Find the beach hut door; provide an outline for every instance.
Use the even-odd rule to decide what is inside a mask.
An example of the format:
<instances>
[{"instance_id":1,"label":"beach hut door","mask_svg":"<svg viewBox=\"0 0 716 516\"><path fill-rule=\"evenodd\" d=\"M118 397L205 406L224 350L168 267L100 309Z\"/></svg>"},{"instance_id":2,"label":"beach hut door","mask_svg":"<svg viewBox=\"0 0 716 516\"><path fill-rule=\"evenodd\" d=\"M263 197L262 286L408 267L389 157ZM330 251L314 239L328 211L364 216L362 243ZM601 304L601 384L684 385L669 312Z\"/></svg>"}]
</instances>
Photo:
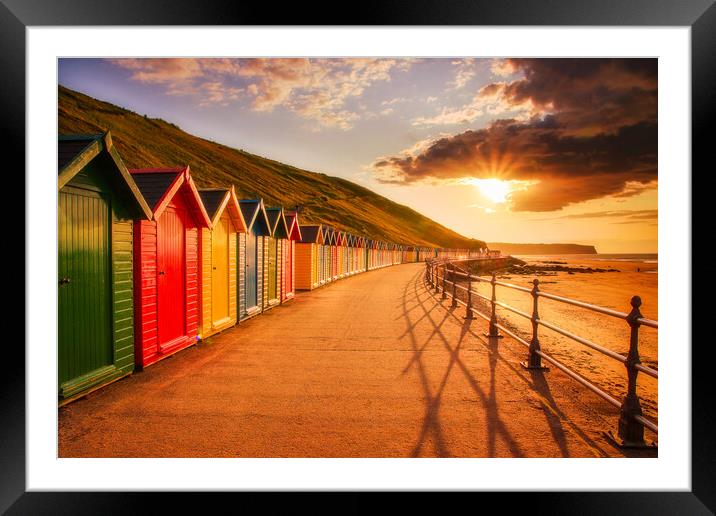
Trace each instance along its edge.
<instances>
[{"instance_id":1,"label":"beach hut door","mask_svg":"<svg viewBox=\"0 0 716 516\"><path fill-rule=\"evenodd\" d=\"M278 267L277 258L277 240L274 238L269 238L268 258L269 266L268 264L269 276L269 293L268 291L269 300L273 300L277 298L277 265Z\"/></svg>"},{"instance_id":2,"label":"beach hut door","mask_svg":"<svg viewBox=\"0 0 716 516\"><path fill-rule=\"evenodd\" d=\"M256 235L249 232L246 236L246 273L245 277L246 301L247 310L257 306L257 276L256 265L257 261L256 257L257 247Z\"/></svg>"},{"instance_id":3,"label":"beach hut door","mask_svg":"<svg viewBox=\"0 0 716 516\"><path fill-rule=\"evenodd\" d=\"M110 259L109 246L110 234L109 203L105 197L93 191L66 187L59 193L58 206L58 341L59 385L113 364L111 333L110 290Z\"/></svg>"},{"instance_id":4,"label":"beach hut door","mask_svg":"<svg viewBox=\"0 0 716 516\"><path fill-rule=\"evenodd\" d=\"M228 265L229 253L229 219L223 216L213 230L212 246L212 323L217 326L226 321L229 317L229 269Z\"/></svg>"},{"instance_id":5,"label":"beach hut door","mask_svg":"<svg viewBox=\"0 0 716 516\"><path fill-rule=\"evenodd\" d=\"M160 349L173 345L174 341L185 335L186 312L185 307L185 231L183 211L173 207L168 207L157 223L157 266L159 341Z\"/></svg>"}]
</instances>

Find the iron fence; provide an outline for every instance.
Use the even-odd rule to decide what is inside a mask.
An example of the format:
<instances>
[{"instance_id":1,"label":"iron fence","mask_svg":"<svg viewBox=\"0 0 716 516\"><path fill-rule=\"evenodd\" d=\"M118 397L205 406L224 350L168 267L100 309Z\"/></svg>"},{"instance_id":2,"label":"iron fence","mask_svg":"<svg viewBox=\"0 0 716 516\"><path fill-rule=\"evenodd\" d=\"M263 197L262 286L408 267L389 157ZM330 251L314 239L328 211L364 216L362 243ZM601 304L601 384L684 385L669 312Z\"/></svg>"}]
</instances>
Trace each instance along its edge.
<instances>
[{"instance_id":1,"label":"iron fence","mask_svg":"<svg viewBox=\"0 0 716 516\"><path fill-rule=\"evenodd\" d=\"M457 308L459 304L465 306L465 319L472 319L477 315L489 323L488 331L485 336L496 339L502 338L501 331L529 349L527 359L522 363L523 367L533 370L544 370L543 359L620 410L616 437L610 432L606 433L621 447L647 447L644 437L644 427L658 435L658 425L644 416L637 390L637 380L639 372L658 379L658 371L641 363L639 352L639 330L641 326L658 329L658 322L644 317L640 311L641 299L638 295L631 298L631 310L626 313L541 291L539 279L533 279L532 289L497 280L494 271L489 278L473 274L449 260L426 260L425 279L444 300L451 298L451 307ZM627 380L627 390L621 402L580 374L574 371L540 349L539 326L553 331L625 365ZM539 314L539 298L567 304L625 321L630 329L628 354L624 356L541 318ZM532 333L528 340L498 321L496 310L498 306L531 322ZM532 299L532 312L527 313L497 299L497 286L529 294ZM490 314L484 314L475 307L472 299L476 297L490 304ZM486 296L473 289L473 284L486 283L491 286L491 297ZM466 292L466 302L457 296L458 289ZM466 286L458 283L459 278L465 282Z\"/></svg>"}]
</instances>

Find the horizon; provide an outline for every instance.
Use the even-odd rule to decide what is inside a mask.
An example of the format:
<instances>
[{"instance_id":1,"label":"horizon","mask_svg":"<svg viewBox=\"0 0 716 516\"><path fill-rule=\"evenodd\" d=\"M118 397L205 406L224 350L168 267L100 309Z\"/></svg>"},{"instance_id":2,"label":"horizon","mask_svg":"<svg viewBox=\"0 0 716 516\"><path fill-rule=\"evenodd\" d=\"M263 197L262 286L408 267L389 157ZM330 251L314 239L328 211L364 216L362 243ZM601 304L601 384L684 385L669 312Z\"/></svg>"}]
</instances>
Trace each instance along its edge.
<instances>
[{"instance_id":1,"label":"horizon","mask_svg":"<svg viewBox=\"0 0 716 516\"><path fill-rule=\"evenodd\" d=\"M466 237L490 242L594 245L599 254L658 254L658 188L656 154L656 59L504 59L440 58L418 59L58 59L58 84L153 118L161 118L194 135L304 169L346 179L411 208Z\"/></svg>"}]
</instances>

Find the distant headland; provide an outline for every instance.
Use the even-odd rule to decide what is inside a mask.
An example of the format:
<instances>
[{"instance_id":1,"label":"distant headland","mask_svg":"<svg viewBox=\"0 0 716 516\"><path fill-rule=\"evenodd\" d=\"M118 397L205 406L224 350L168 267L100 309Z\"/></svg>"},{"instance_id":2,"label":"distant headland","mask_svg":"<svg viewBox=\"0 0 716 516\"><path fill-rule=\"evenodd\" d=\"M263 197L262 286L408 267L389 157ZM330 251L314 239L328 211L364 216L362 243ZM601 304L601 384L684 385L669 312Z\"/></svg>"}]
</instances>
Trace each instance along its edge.
<instances>
[{"instance_id":1,"label":"distant headland","mask_svg":"<svg viewBox=\"0 0 716 516\"><path fill-rule=\"evenodd\" d=\"M598 254L595 246L589 245L550 243L552 244L534 243L499 243L491 242L487 244L490 249L499 250L504 254L529 255L564 254Z\"/></svg>"}]
</instances>

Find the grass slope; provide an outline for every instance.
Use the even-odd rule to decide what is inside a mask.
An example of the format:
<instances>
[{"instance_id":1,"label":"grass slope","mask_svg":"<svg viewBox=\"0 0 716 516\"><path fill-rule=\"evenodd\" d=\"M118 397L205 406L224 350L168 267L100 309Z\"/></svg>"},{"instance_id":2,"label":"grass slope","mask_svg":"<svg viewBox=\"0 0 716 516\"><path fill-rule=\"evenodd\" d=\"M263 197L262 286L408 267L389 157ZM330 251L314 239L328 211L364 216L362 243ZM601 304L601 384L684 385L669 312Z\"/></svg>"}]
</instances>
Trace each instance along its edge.
<instances>
[{"instance_id":1,"label":"grass slope","mask_svg":"<svg viewBox=\"0 0 716 516\"><path fill-rule=\"evenodd\" d=\"M200 187L217 187L234 184L239 198L263 198L267 206L283 206L288 209L301 205L300 220L303 224L324 223L352 233L399 244L441 247L482 247L485 243L479 240L468 239L409 208L391 201L365 188L346 180L300 169L188 134L175 125L160 119L152 119L60 86L59 91L58 134L75 134L98 133L110 128L115 143L127 167L138 168L189 165L196 184Z\"/></svg>"}]
</instances>

